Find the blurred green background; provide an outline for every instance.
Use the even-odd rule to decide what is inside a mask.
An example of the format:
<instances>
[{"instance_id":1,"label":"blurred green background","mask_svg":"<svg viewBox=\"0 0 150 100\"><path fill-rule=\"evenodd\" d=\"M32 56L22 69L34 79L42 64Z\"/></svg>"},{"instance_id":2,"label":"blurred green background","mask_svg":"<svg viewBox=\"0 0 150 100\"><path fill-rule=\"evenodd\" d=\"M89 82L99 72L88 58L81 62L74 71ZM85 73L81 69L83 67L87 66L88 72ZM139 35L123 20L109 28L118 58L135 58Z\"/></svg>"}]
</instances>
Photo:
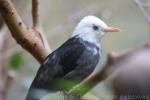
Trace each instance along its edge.
<instances>
[{"instance_id":1,"label":"blurred green background","mask_svg":"<svg viewBox=\"0 0 150 100\"><path fill-rule=\"evenodd\" d=\"M84 16L89 15L94 15L100 18L105 21L108 25L118 27L123 30L119 33L111 33L102 39L103 55L101 59L101 62L98 67L99 69L104 62L105 62L106 56L109 52L114 51L118 52L133 48L145 42L150 40L150 24L141 11L139 7L134 0L39 0L40 12L40 20L42 23L43 30L49 42L52 51L58 47L70 37L73 30L76 25ZM8 44L12 45L7 49L12 50L9 59L9 68L10 66L9 74L14 77L9 87L8 92L8 100L24 100L28 89L35 75L37 70L40 66L38 62L29 54L18 45L16 43L11 37L10 39L11 43ZM13 0L16 7L24 21L27 25L31 26L32 21L31 16L31 0ZM111 94L111 90L109 89L108 82L104 81L97 86L91 91L89 95L93 95L95 99L93 100L98 100L103 98L103 96ZM150 0L140 0L145 3L149 3ZM149 8L145 9L147 14L149 14ZM10 51L5 51L3 53L7 53Z\"/></svg>"}]
</instances>

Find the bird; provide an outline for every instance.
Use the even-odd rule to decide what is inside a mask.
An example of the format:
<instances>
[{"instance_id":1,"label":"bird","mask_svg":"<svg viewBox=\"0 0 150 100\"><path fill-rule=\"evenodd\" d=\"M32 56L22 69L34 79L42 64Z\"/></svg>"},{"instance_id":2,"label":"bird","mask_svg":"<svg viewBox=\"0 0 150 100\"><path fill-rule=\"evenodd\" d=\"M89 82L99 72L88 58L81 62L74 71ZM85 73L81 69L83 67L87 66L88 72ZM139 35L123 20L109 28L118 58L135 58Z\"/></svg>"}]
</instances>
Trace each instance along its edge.
<instances>
[{"instance_id":1,"label":"bird","mask_svg":"<svg viewBox=\"0 0 150 100\"><path fill-rule=\"evenodd\" d=\"M118 28L108 26L104 21L97 17L92 15L87 15L89 16L86 16L78 23L69 39L65 42L59 47L46 57L38 71L29 89L28 93L26 97L26 100L39 100L44 96L49 93L53 93L59 91L67 91L76 85L79 84L93 72L100 60L101 55L102 53L101 40L104 35L109 32L120 32L120 29ZM69 86L68 82L69 83L71 84Z\"/></svg>"}]
</instances>

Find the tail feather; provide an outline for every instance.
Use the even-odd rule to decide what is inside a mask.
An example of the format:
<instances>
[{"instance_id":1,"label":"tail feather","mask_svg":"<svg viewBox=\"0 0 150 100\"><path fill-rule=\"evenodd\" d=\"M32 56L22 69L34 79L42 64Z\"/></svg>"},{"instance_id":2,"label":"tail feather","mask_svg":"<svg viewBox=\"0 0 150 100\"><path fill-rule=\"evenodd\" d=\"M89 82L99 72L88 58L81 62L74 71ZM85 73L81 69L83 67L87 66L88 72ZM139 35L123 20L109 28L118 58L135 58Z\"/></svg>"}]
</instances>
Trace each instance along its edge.
<instances>
[{"instance_id":1,"label":"tail feather","mask_svg":"<svg viewBox=\"0 0 150 100\"><path fill-rule=\"evenodd\" d=\"M32 84L29 90L25 100L39 100L45 96L50 93L54 93L58 91L58 88L56 88L53 81L50 81L46 83L42 81L38 81L35 79L32 83Z\"/></svg>"},{"instance_id":2,"label":"tail feather","mask_svg":"<svg viewBox=\"0 0 150 100\"><path fill-rule=\"evenodd\" d=\"M43 97L47 95L49 92L50 91L39 89L35 89L31 88L28 93L25 100L39 100Z\"/></svg>"}]
</instances>

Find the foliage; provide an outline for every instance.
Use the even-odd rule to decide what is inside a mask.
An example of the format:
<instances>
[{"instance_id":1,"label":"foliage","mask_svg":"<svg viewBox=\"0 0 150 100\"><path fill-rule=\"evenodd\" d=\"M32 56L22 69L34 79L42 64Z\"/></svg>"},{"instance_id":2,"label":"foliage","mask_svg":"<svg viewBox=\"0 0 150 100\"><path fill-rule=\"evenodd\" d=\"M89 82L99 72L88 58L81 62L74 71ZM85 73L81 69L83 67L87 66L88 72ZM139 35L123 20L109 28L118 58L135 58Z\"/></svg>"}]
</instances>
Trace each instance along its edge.
<instances>
[{"instance_id":1,"label":"foliage","mask_svg":"<svg viewBox=\"0 0 150 100\"><path fill-rule=\"evenodd\" d=\"M15 52L9 59L9 63L12 69L16 69L14 70L18 69L23 65L24 61L23 55L22 52Z\"/></svg>"}]
</instances>

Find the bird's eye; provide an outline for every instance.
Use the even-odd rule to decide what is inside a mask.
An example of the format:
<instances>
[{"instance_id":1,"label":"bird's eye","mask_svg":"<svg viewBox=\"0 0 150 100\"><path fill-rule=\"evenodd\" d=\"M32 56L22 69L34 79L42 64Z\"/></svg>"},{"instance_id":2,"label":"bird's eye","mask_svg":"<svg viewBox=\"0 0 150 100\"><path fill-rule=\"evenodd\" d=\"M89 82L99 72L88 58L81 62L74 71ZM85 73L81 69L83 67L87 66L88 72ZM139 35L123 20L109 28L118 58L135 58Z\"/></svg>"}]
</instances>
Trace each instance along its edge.
<instances>
[{"instance_id":1,"label":"bird's eye","mask_svg":"<svg viewBox=\"0 0 150 100\"><path fill-rule=\"evenodd\" d=\"M94 24L93 28L95 31L100 29L99 28L99 27L95 25Z\"/></svg>"}]
</instances>

